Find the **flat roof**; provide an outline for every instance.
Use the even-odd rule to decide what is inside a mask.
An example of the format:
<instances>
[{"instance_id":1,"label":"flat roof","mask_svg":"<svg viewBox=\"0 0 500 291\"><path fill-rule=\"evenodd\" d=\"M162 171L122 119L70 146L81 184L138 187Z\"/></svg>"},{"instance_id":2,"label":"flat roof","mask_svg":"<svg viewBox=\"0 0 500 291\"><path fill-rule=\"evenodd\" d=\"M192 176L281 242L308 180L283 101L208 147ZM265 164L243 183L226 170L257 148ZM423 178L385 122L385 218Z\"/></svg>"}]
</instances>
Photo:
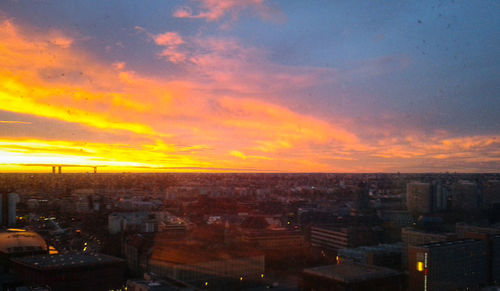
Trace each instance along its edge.
<instances>
[{"instance_id":1,"label":"flat roof","mask_svg":"<svg viewBox=\"0 0 500 291\"><path fill-rule=\"evenodd\" d=\"M483 240L476 239L470 238L466 238L468 239L464 239L449 241L436 242L418 245L416 246L412 246L410 247L423 248L430 248L445 247L453 245L457 245L462 244L474 242L482 242Z\"/></svg>"},{"instance_id":2,"label":"flat roof","mask_svg":"<svg viewBox=\"0 0 500 291\"><path fill-rule=\"evenodd\" d=\"M220 261L224 260L248 258L262 256L262 252L240 245L237 247L229 247L218 245L207 245L197 242L192 242L188 243L184 242L162 242L164 243L155 244L152 251L151 260L171 263L176 264L189 264L213 261Z\"/></svg>"},{"instance_id":3,"label":"flat roof","mask_svg":"<svg viewBox=\"0 0 500 291\"><path fill-rule=\"evenodd\" d=\"M122 259L102 254L70 253L65 254L45 255L40 255L10 259L15 263L29 267L43 270L67 268L75 268L85 266L85 267L106 264L123 262Z\"/></svg>"},{"instance_id":4,"label":"flat roof","mask_svg":"<svg viewBox=\"0 0 500 291\"><path fill-rule=\"evenodd\" d=\"M304 269L303 273L330 279L337 281L348 283L353 282L379 278L390 277L400 275L398 271L387 268L371 265L362 264L350 262L345 262L339 264L316 267L312 268Z\"/></svg>"}]
</instances>

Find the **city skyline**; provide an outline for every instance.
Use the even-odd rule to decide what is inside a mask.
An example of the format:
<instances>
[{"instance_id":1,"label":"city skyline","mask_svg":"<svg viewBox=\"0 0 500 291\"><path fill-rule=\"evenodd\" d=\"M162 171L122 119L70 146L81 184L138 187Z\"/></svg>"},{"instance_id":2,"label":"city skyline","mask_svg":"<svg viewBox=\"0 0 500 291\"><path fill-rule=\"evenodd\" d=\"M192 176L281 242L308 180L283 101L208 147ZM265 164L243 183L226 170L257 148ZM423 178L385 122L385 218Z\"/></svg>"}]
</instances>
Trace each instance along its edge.
<instances>
[{"instance_id":1,"label":"city skyline","mask_svg":"<svg viewBox=\"0 0 500 291\"><path fill-rule=\"evenodd\" d=\"M64 172L91 171L95 165L99 172L160 172L164 171L253 172L498 172L500 161L499 35L500 19L495 15L500 5L493 1L474 3L463 1L430 1L423 3L386 2L382 5L361 2L337 3L326 1L203 0L134 2L110 1L8 1L0 4L0 172L51 172L50 165L62 165Z\"/></svg>"}]
</instances>

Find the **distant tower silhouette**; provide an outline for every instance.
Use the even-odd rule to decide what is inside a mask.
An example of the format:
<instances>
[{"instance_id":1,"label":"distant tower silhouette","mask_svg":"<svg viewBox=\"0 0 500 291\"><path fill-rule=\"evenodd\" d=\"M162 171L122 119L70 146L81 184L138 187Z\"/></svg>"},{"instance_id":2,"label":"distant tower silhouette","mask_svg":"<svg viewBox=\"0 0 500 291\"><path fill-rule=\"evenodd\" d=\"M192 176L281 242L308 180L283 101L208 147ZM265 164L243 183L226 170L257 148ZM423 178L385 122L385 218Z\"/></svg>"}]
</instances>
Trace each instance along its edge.
<instances>
[{"instance_id":1,"label":"distant tower silhouette","mask_svg":"<svg viewBox=\"0 0 500 291\"><path fill-rule=\"evenodd\" d=\"M58 166L58 173L61 174L62 166Z\"/></svg>"},{"instance_id":2,"label":"distant tower silhouette","mask_svg":"<svg viewBox=\"0 0 500 291\"><path fill-rule=\"evenodd\" d=\"M11 193L7 194L7 192L5 192L1 194L0 205L0 220L2 226L6 227L10 227L15 226L16 222L16 205L18 201L19 197L16 193Z\"/></svg>"},{"instance_id":3,"label":"distant tower silhouette","mask_svg":"<svg viewBox=\"0 0 500 291\"><path fill-rule=\"evenodd\" d=\"M52 173L55 174L56 172L56 167L54 166L52 166Z\"/></svg>"}]
</instances>

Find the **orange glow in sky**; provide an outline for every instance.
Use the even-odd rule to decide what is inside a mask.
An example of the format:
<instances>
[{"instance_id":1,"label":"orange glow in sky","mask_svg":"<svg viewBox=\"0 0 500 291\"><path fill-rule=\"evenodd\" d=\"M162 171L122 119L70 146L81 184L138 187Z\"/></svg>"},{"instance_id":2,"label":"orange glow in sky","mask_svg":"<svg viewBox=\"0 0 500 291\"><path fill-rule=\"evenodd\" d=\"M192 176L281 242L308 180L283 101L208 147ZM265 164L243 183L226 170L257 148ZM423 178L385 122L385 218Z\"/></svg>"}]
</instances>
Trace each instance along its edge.
<instances>
[{"instance_id":1,"label":"orange glow in sky","mask_svg":"<svg viewBox=\"0 0 500 291\"><path fill-rule=\"evenodd\" d=\"M494 133L482 133L457 136L444 129L428 131L411 128L398 130L398 124L372 122L346 115L320 113L314 109L321 106L308 96L293 99L288 95L329 82L326 78L340 73L332 69L273 63L266 48L246 44L231 37L201 36L187 36L175 31L152 32L138 25L130 29L130 37L151 49L149 56L166 65L163 73L154 72L110 52L120 49L121 43L102 48L102 55L87 46L93 38L73 30L51 29L44 31L24 22L0 15L0 168L0 172L51 172L49 165L69 165L62 172L87 172L95 165L102 172L216 171L251 172L355 172L494 171L500 162L500 137ZM178 21L197 21L210 24L221 23L217 29L231 31L232 22L218 22L230 11L244 11L248 6L233 5L211 8L200 12L178 9L171 15ZM261 3L255 10L258 18L266 20L273 12ZM327 92L331 98L340 98L349 92Z\"/></svg>"}]
</instances>

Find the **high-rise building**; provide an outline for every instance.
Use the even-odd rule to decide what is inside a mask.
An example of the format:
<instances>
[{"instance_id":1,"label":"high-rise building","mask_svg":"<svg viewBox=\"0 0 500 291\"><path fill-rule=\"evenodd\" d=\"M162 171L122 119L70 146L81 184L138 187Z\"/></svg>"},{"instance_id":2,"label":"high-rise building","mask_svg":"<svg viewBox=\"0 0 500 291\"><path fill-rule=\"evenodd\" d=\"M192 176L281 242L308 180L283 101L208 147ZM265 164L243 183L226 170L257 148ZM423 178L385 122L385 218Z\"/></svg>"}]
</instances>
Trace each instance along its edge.
<instances>
[{"instance_id":1,"label":"high-rise building","mask_svg":"<svg viewBox=\"0 0 500 291\"><path fill-rule=\"evenodd\" d=\"M12 227L16 225L16 206L19 201L19 195L15 193L4 194L5 193L0 195L0 222L2 226Z\"/></svg>"},{"instance_id":2,"label":"high-rise building","mask_svg":"<svg viewBox=\"0 0 500 291\"><path fill-rule=\"evenodd\" d=\"M8 216L7 225L10 227L12 227L16 225L16 206L19 201L19 197L18 194L14 193L10 193L9 195L8 193Z\"/></svg>"},{"instance_id":3,"label":"high-rise building","mask_svg":"<svg viewBox=\"0 0 500 291\"><path fill-rule=\"evenodd\" d=\"M480 201L479 190L476 183L470 181L464 180L460 180L453 185L452 190L452 206L451 204L453 210L466 211L470 211L479 209Z\"/></svg>"},{"instance_id":4,"label":"high-rise building","mask_svg":"<svg viewBox=\"0 0 500 291\"><path fill-rule=\"evenodd\" d=\"M491 283L496 286L500 285L500 235L495 235L490 238L490 256L491 260L490 265L491 270L490 271L490 275Z\"/></svg>"},{"instance_id":5,"label":"high-rise building","mask_svg":"<svg viewBox=\"0 0 500 291\"><path fill-rule=\"evenodd\" d=\"M430 183L412 182L407 184L407 207L409 212L416 216L416 215L428 213L432 212L432 204L431 187Z\"/></svg>"},{"instance_id":6,"label":"high-rise building","mask_svg":"<svg viewBox=\"0 0 500 291\"><path fill-rule=\"evenodd\" d=\"M499 204L500 202L500 181L498 180L489 180L484 183L483 192L483 205L485 208L489 208L493 206L495 204Z\"/></svg>"},{"instance_id":7,"label":"high-rise building","mask_svg":"<svg viewBox=\"0 0 500 291\"><path fill-rule=\"evenodd\" d=\"M446 188L442 185L440 181L437 180L430 183L424 182L412 182L407 184L407 189L406 198L408 211L415 216L431 213L438 211L446 210L448 207L448 196L449 194Z\"/></svg>"},{"instance_id":8,"label":"high-rise building","mask_svg":"<svg viewBox=\"0 0 500 291\"><path fill-rule=\"evenodd\" d=\"M475 290L488 284L488 268L487 243L481 240L468 239L457 241L434 243L417 246L410 246L408 251L409 267L409 291L464 290Z\"/></svg>"}]
</instances>

